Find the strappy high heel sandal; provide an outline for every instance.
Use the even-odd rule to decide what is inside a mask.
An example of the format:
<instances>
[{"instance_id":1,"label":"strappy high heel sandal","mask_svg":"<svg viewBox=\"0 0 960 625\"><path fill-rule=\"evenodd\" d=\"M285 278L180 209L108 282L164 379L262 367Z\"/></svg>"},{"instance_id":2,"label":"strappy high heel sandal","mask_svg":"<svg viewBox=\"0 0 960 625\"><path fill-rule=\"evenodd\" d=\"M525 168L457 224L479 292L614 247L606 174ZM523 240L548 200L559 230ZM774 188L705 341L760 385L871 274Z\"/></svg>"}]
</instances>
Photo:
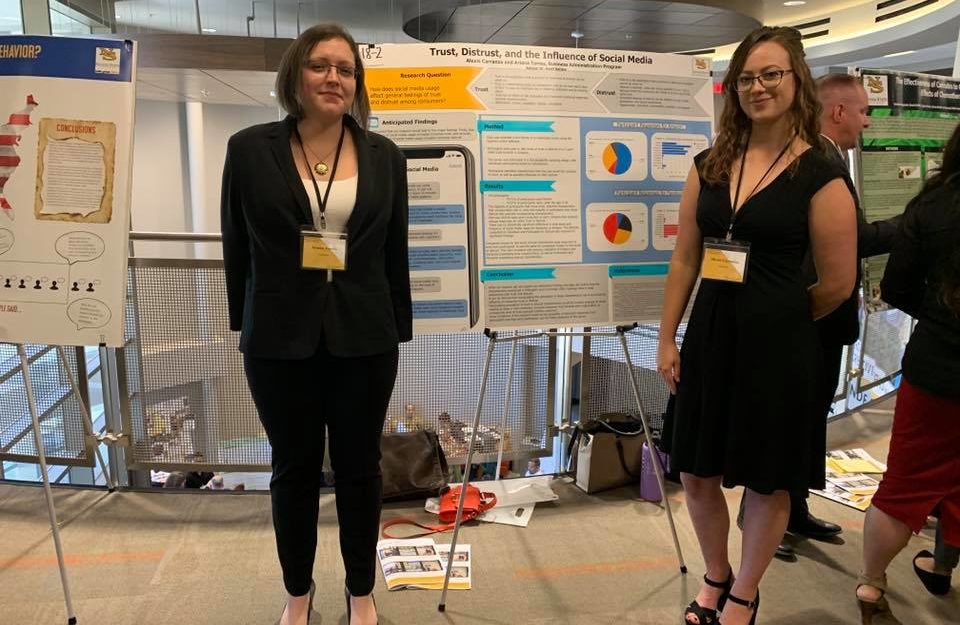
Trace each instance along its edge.
<instances>
[{"instance_id":1,"label":"strappy high heel sandal","mask_svg":"<svg viewBox=\"0 0 960 625\"><path fill-rule=\"evenodd\" d=\"M877 589L881 592L880 597L875 601L863 600L857 593L857 600L861 615L861 621L862 625L872 625L874 616L880 614L890 612L889 605L885 596L887 589L887 582L885 574L879 578L871 578L861 573L858 577L857 584L857 591L863 586L870 586Z\"/></svg>"},{"instance_id":2,"label":"strappy high heel sandal","mask_svg":"<svg viewBox=\"0 0 960 625\"><path fill-rule=\"evenodd\" d=\"M760 593L758 588L756 598L752 601L748 601L738 597L729 592L727 595L727 600L739 605L746 607L753 611L751 618L748 625L755 625L756 623L760 602Z\"/></svg>"},{"instance_id":3,"label":"strappy high heel sandal","mask_svg":"<svg viewBox=\"0 0 960 625\"><path fill-rule=\"evenodd\" d=\"M694 625L688 620L688 616L696 616L698 620L699 625L712 625L718 622L718 612L722 610L727 599L733 582L733 574L732 568L725 582L719 582L709 579L705 574L703 577L704 583L711 587L724 590L718 601L717 608L713 609L702 607L696 600L692 601L684 611L682 624L687 625Z\"/></svg>"}]
</instances>

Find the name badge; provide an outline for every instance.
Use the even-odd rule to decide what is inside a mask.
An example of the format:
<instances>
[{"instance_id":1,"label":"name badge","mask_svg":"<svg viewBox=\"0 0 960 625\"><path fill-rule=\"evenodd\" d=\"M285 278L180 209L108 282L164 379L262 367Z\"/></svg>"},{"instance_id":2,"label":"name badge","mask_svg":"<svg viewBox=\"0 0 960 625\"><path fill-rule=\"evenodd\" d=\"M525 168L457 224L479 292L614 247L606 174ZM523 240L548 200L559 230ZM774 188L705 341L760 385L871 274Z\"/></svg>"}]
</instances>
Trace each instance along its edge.
<instances>
[{"instance_id":1,"label":"name badge","mask_svg":"<svg viewBox=\"0 0 960 625\"><path fill-rule=\"evenodd\" d=\"M746 279L750 252L750 243L748 242L705 237L701 273L702 278L739 283L744 283Z\"/></svg>"},{"instance_id":2,"label":"name badge","mask_svg":"<svg viewBox=\"0 0 960 625\"><path fill-rule=\"evenodd\" d=\"M323 232L305 230L301 232L301 268L307 270L317 270L342 271L346 269L347 255L347 233Z\"/></svg>"}]
</instances>

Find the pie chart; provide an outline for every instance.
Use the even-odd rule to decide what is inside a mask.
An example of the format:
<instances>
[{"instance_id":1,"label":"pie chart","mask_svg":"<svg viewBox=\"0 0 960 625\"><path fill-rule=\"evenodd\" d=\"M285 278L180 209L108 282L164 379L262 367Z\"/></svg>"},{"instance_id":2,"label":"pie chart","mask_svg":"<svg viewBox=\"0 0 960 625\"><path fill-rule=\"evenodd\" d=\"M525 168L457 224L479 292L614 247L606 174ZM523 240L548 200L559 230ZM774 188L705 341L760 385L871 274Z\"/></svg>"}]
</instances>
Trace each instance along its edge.
<instances>
[{"instance_id":1,"label":"pie chart","mask_svg":"<svg viewBox=\"0 0 960 625\"><path fill-rule=\"evenodd\" d=\"M624 213L610 213L603 222L603 232L606 239L611 243L619 245L627 242L630 238L632 234L632 224L629 218Z\"/></svg>"},{"instance_id":2,"label":"pie chart","mask_svg":"<svg viewBox=\"0 0 960 625\"><path fill-rule=\"evenodd\" d=\"M628 171L632 163L632 155L628 146L620 142L611 142L604 147L602 154L602 158L605 169L610 173L616 175L622 175Z\"/></svg>"}]
</instances>

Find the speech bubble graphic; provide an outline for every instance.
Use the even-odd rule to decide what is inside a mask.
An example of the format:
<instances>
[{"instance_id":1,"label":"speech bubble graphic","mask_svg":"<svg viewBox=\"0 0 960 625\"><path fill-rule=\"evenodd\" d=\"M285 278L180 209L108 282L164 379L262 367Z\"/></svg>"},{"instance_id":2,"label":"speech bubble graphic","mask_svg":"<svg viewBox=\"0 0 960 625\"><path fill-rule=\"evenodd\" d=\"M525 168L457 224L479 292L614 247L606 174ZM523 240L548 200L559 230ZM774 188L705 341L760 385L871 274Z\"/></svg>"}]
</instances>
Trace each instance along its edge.
<instances>
[{"instance_id":1,"label":"speech bubble graphic","mask_svg":"<svg viewBox=\"0 0 960 625\"><path fill-rule=\"evenodd\" d=\"M0 228L0 255L4 254L12 248L15 240L13 232L7 229Z\"/></svg>"},{"instance_id":2,"label":"speech bubble graphic","mask_svg":"<svg viewBox=\"0 0 960 625\"><path fill-rule=\"evenodd\" d=\"M105 242L98 236L89 232L75 231L63 235L58 238L55 247L57 253L71 264L91 261L99 258L105 251Z\"/></svg>"},{"instance_id":3,"label":"speech bubble graphic","mask_svg":"<svg viewBox=\"0 0 960 625\"><path fill-rule=\"evenodd\" d=\"M68 306L67 315L70 319L76 325L78 330L103 327L108 323L112 315L110 309L102 302L98 300L87 298L83 298L73 302Z\"/></svg>"}]
</instances>

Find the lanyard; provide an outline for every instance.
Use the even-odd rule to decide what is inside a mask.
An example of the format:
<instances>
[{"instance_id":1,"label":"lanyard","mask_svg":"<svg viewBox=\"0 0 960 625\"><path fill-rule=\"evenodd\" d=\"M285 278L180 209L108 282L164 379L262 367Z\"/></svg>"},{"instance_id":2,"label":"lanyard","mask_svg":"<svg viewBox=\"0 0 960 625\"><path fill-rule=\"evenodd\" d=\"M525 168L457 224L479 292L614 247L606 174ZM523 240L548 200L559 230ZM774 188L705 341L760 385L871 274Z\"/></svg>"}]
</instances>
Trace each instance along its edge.
<instances>
[{"instance_id":1,"label":"lanyard","mask_svg":"<svg viewBox=\"0 0 960 625\"><path fill-rule=\"evenodd\" d=\"M340 158L345 132L345 125L341 122L341 131L338 142L332 169L323 196L321 197L319 186L313 171L309 164L305 150L303 141L298 129L295 125L295 131L296 137L300 146L306 168L310 175L318 204L320 219L320 229L326 229L325 212L327 203Z\"/></svg>"},{"instance_id":2,"label":"lanyard","mask_svg":"<svg viewBox=\"0 0 960 625\"><path fill-rule=\"evenodd\" d=\"M735 222L737 216L740 211L738 207L741 187L745 165L747 152L749 145L749 137L742 157L735 194L734 203L732 207L730 224L726 236L726 240L732 240L732 235ZM793 141L793 135L791 137L760 179L755 186L746 197L744 203L746 203L754 194L779 161L786 153Z\"/></svg>"}]
</instances>

